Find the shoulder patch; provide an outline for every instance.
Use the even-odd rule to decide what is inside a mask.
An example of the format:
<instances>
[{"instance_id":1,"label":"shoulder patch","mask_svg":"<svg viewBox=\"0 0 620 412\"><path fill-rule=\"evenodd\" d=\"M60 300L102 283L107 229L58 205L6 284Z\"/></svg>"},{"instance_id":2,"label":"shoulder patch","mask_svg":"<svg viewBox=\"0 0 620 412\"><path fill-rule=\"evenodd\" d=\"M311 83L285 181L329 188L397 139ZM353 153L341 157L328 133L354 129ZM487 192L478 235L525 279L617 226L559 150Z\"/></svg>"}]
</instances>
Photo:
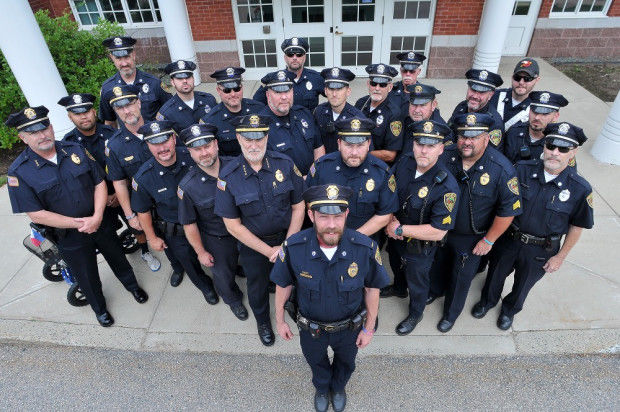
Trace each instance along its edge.
<instances>
[{"instance_id":1,"label":"shoulder patch","mask_svg":"<svg viewBox=\"0 0 620 412\"><path fill-rule=\"evenodd\" d=\"M396 182L394 174L393 174L389 177L388 181L388 185L389 189L393 192L395 192L396 188Z\"/></svg>"},{"instance_id":2,"label":"shoulder patch","mask_svg":"<svg viewBox=\"0 0 620 412\"><path fill-rule=\"evenodd\" d=\"M18 187L19 185L19 181L17 177L13 176L7 176L7 180L8 186L14 187Z\"/></svg>"},{"instance_id":3,"label":"shoulder patch","mask_svg":"<svg viewBox=\"0 0 620 412\"><path fill-rule=\"evenodd\" d=\"M138 189L138 185L134 178L132 178L132 187L134 191L137 191Z\"/></svg>"},{"instance_id":4,"label":"shoulder patch","mask_svg":"<svg viewBox=\"0 0 620 412\"><path fill-rule=\"evenodd\" d=\"M569 160L568 165L568 166L573 167L577 166L576 165L576 158L574 156Z\"/></svg>"},{"instance_id":5,"label":"shoulder patch","mask_svg":"<svg viewBox=\"0 0 620 412\"><path fill-rule=\"evenodd\" d=\"M444 194L444 204L446 208L451 213L453 209L457 199L457 194L453 192L449 192L449 193Z\"/></svg>"},{"instance_id":6,"label":"shoulder patch","mask_svg":"<svg viewBox=\"0 0 620 412\"><path fill-rule=\"evenodd\" d=\"M586 198L586 200L588 204L592 209L593 207L593 193L591 192Z\"/></svg>"},{"instance_id":7,"label":"shoulder patch","mask_svg":"<svg viewBox=\"0 0 620 412\"><path fill-rule=\"evenodd\" d=\"M518 182L517 177L514 177L509 180L508 179L507 185L509 189L513 194L518 195L519 195L519 186Z\"/></svg>"},{"instance_id":8,"label":"shoulder patch","mask_svg":"<svg viewBox=\"0 0 620 412\"><path fill-rule=\"evenodd\" d=\"M390 123L390 128L391 132L395 135L399 135L401 133L402 129L402 122L400 121L394 121Z\"/></svg>"},{"instance_id":9,"label":"shoulder patch","mask_svg":"<svg viewBox=\"0 0 620 412\"><path fill-rule=\"evenodd\" d=\"M489 132L489 134L490 140L493 145L497 147L501 142L502 137L502 133L500 129L494 129Z\"/></svg>"},{"instance_id":10,"label":"shoulder patch","mask_svg":"<svg viewBox=\"0 0 620 412\"><path fill-rule=\"evenodd\" d=\"M226 182L220 179L218 179L217 184L217 188L223 191L227 190L226 189Z\"/></svg>"}]
</instances>

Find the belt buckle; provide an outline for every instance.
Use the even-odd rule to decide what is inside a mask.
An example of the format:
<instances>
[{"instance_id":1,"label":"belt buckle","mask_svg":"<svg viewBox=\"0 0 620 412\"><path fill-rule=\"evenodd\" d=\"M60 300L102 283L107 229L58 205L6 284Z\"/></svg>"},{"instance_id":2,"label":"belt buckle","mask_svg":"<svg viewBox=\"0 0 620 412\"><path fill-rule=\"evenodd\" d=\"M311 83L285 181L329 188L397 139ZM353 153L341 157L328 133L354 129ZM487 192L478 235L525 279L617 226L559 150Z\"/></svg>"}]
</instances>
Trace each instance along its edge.
<instances>
[{"instance_id":1,"label":"belt buckle","mask_svg":"<svg viewBox=\"0 0 620 412\"><path fill-rule=\"evenodd\" d=\"M326 332L333 332L335 330L335 326L331 325L325 325L324 328Z\"/></svg>"},{"instance_id":2,"label":"belt buckle","mask_svg":"<svg viewBox=\"0 0 620 412\"><path fill-rule=\"evenodd\" d=\"M522 243L527 244L529 243L529 238L524 233L520 233L520 239Z\"/></svg>"}]
</instances>

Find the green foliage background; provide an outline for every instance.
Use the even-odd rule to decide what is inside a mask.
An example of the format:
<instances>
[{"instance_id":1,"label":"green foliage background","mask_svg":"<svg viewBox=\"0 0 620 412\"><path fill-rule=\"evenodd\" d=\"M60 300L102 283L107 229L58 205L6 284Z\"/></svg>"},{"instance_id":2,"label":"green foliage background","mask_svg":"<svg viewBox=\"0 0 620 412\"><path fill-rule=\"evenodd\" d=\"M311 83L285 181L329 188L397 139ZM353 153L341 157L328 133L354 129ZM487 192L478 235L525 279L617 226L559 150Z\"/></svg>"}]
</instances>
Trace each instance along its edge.
<instances>
[{"instance_id":1,"label":"green foliage background","mask_svg":"<svg viewBox=\"0 0 620 412\"><path fill-rule=\"evenodd\" d=\"M100 88L104 80L113 75L116 69L107 56L106 48L100 43L106 38L113 36L123 35L124 31L119 24L101 20L92 31L78 31L78 23L72 20L69 14L55 18L49 17L49 10L39 10L34 14L68 93L90 93L98 97ZM4 123L9 114L18 111L28 104L4 56L0 52L0 148L11 148L18 138L14 129L6 127ZM32 105L38 105L36 101Z\"/></svg>"}]
</instances>

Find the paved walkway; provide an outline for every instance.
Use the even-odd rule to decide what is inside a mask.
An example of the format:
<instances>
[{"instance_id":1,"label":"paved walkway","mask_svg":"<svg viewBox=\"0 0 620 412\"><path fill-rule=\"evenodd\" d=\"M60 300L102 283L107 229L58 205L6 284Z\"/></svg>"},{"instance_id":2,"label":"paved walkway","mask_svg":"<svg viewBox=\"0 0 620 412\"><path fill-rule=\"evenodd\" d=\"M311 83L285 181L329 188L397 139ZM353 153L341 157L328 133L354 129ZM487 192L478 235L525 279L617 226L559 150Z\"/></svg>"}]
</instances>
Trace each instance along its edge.
<instances>
[{"instance_id":1,"label":"paved walkway","mask_svg":"<svg viewBox=\"0 0 620 412\"><path fill-rule=\"evenodd\" d=\"M382 299L380 309L380 328L371 345L360 352L360 356L389 354L444 355L495 355L561 353L617 353L620 349L620 273L618 255L620 248L620 191L616 189L620 176L620 167L598 163L589 153L591 146L607 116L610 107L544 61L540 61L542 76L538 89L563 93L571 103L562 110L561 119L582 126L590 139L577 155L580 172L591 182L595 192L595 228L587 231L559 271L543 279L533 290L522 312L516 316L510 331L502 332L494 325L499 309L495 308L482 320L474 319L468 312L478 298L485 276L476 276L464 310L451 332L443 336L435 327L440 318L443 299L439 299L427 308L422 321L410 336L396 337L394 327L407 313L407 301L396 298ZM26 251L21 242L28 232L28 220L26 215L12 215L6 187L0 188L0 218L2 222L0 241L5 250L0 271L0 340L17 340L55 343L65 345L107 347L123 349L169 351L198 351L267 354L300 354L298 342L286 342L278 338L274 347L265 348L258 341L254 320L238 321L223 302L215 306L208 305L200 293L186 278L178 288L169 287L170 267L161 253L162 267L156 274L149 271L137 253L129 257L141 284L151 297L145 305L138 305L114 277L106 263L102 261L100 271L108 306L117 323L111 328L100 328L90 308L74 308L65 301L66 283L49 283L41 275L42 262ZM438 97L443 116L447 118L456 104L464 98L467 85L463 79L425 80L444 92ZM508 80L517 58L504 58L500 70L503 78ZM363 95L365 80L357 80L351 102ZM246 88L248 98L259 85L249 81ZM200 89L213 91L213 84L202 84ZM245 291L245 279L238 281Z\"/></svg>"}]
</instances>

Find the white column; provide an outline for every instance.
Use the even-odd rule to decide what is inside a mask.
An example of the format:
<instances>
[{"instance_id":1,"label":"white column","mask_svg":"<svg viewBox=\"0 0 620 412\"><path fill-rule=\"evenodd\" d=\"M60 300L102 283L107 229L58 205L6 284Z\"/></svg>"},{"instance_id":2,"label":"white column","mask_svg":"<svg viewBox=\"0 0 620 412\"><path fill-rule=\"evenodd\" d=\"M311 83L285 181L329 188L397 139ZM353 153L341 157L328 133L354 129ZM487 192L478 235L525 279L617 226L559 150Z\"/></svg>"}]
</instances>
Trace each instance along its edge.
<instances>
[{"instance_id":1,"label":"white column","mask_svg":"<svg viewBox=\"0 0 620 412\"><path fill-rule=\"evenodd\" d=\"M65 108L57 104L58 99L68 94L29 4L27 0L12 0L10 1L0 1L0 47L18 83L30 106L44 105L50 110L49 117L54 128L56 137L60 138L75 126L68 119Z\"/></svg>"},{"instance_id":2,"label":"white column","mask_svg":"<svg viewBox=\"0 0 620 412\"><path fill-rule=\"evenodd\" d=\"M485 69L497 73L508 28L514 4L513 0L486 0L484 6L481 19L476 47L474 53L474 57L473 68L480 69Z\"/></svg>"},{"instance_id":3,"label":"white column","mask_svg":"<svg viewBox=\"0 0 620 412\"><path fill-rule=\"evenodd\" d=\"M184 0L165 0L160 3L160 11L164 27L167 42L171 58L171 61L181 60L190 60L198 65L188 14ZM196 86L201 83L200 71L198 67L194 71L194 81Z\"/></svg>"},{"instance_id":4,"label":"white column","mask_svg":"<svg viewBox=\"0 0 620 412\"><path fill-rule=\"evenodd\" d=\"M600 133L597 138L591 151L592 155L598 160L605 163L620 165L620 92L619 90L605 123L602 128Z\"/></svg>"}]
</instances>

